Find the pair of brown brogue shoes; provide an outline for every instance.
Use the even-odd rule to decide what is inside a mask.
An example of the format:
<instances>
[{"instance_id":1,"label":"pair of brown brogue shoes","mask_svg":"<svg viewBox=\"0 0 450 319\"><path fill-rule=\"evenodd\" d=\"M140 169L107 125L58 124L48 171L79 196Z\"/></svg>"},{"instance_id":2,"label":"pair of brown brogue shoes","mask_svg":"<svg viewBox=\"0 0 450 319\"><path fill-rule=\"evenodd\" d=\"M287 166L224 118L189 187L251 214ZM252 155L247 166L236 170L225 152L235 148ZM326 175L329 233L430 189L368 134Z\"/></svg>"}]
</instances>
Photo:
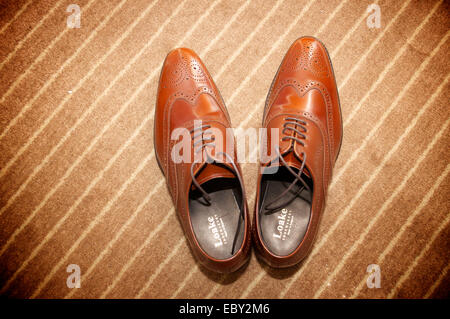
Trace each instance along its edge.
<instances>
[{"instance_id":1,"label":"pair of brown brogue shoes","mask_svg":"<svg viewBox=\"0 0 450 319\"><path fill-rule=\"evenodd\" d=\"M262 125L267 131L262 147L268 155L260 161L253 228L250 221L241 169L237 161L235 141L231 128L230 118L220 93L200 58L191 50L182 48L171 51L166 57L160 77L155 114L154 134L155 150L159 164L165 176L180 221L193 253L202 265L211 270L224 273L235 271L245 264L249 257L252 234L260 257L272 267L287 267L297 264L306 256L312 245L324 207L324 203L334 164L340 148L342 136L342 122L338 94L331 62L323 44L313 37L302 37L293 43L285 56L271 85L265 105Z\"/></svg>"}]
</instances>

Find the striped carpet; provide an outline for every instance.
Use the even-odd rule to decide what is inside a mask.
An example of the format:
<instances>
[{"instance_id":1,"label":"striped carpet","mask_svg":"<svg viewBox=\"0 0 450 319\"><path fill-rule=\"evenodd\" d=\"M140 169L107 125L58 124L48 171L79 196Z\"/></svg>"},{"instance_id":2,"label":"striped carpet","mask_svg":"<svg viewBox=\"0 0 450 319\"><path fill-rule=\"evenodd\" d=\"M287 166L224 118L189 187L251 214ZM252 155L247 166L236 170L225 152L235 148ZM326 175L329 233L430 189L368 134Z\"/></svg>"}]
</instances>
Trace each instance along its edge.
<instances>
[{"instance_id":1,"label":"striped carpet","mask_svg":"<svg viewBox=\"0 0 450 319\"><path fill-rule=\"evenodd\" d=\"M0 295L16 298L448 298L450 285L450 148L450 83L450 5L449 1L263 0L132 0L19 0L0 3ZM153 152L153 122L156 88L161 65L168 50L182 46L194 49L207 65L227 104L234 127L259 127L264 100L273 77L289 45L301 35L313 35L325 42L334 64L345 123L343 143L317 239L310 255L297 268L280 270L269 269L253 255L248 267L233 274L221 276L198 267L189 250ZM243 164L250 208L254 205L257 164ZM81 7L81 28L67 28L67 7L73 2ZM374 2L381 7L381 28L368 28L366 8ZM68 266L74 264L81 268L81 288L67 287ZM368 265L380 265L380 288L367 288Z\"/></svg>"}]
</instances>

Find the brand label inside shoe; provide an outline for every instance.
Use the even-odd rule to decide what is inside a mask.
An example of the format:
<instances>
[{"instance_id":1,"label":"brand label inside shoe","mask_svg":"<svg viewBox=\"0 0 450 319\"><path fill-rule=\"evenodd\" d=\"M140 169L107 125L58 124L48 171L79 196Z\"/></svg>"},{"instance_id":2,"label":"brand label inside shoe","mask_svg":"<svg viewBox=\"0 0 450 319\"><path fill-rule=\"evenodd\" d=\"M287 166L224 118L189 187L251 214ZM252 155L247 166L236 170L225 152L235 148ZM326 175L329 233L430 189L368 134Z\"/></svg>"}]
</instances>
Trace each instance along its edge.
<instances>
[{"instance_id":1,"label":"brand label inside shoe","mask_svg":"<svg viewBox=\"0 0 450 319\"><path fill-rule=\"evenodd\" d=\"M215 241L214 245L217 247L228 244L227 243L227 239L228 235L223 221L221 217L220 217L215 214L214 216L209 216L208 219L209 226L208 227L211 232L213 236Z\"/></svg>"},{"instance_id":2,"label":"brand label inside shoe","mask_svg":"<svg viewBox=\"0 0 450 319\"><path fill-rule=\"evenodd\" d=\"M277 217L277 223L275 232L273 233L273 237L277 238L281 240L286 240L286 239L290 234L293 222L294 217L291 211L287 209L282 209Z\"/></svg>"}]
</instances>

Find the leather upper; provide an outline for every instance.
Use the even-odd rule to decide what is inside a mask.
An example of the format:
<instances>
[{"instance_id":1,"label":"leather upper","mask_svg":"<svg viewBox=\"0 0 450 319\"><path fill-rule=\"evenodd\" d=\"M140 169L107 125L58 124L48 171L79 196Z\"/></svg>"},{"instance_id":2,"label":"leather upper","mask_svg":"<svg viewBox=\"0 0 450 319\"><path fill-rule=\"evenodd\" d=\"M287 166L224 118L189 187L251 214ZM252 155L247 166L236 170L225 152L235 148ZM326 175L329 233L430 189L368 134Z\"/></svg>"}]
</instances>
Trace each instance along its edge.
<instances>
[{"instance_id":1,"label":"leather upper","mask_svg":"<svg viewBox=\"0 0 450 319\"><path fill-rule=\"evenodd\" d=\"M291 45L280 66L271 86L266 102L263 120L263 127L267 128L270 136L270 128L278 128L280 133L279 145L271 145L269 137L265 146L268 150L272 160L276 155L275 148L279 146L281 153L290 166L300 168L301 163L295 156L302 159L302 153L306 153L306 173L311 176L314 184L314 191L312 200L311 217L305 236L295 251L288 256L276 256L268 250L262 239L258 223L260 188L262 174L259 172L254 225L254 234L259 252L264 260L271 265L277 267L287 267L297 263L306 256L313 242L324 206L324 202L331 177L333 167L339 151L342 137L342 125L338 94L332 67L326 50L322 43L311 37L304 37L297 40ZM282 133L287 117L295 117L305 122L307 130L306 138L302 140L304 146L293 139L282 139L288 135L292 137L295 133L291 129ZM268 161L260 164L263 168L267 165Z\"/></svg>"},{"instance_id":2,"label":"leather upper","mask_svg":"<svg viewBox=\"0 0 450 319\"><path fill-rule=\"evenodd\" d=\"M213 158L222 159L226 166L234 172L233 166L227 162L225 157L218 154L218 150L228 153L235 161L234 138L231 130L227 130L230 126L230 119L222 99L211 77L199 57L190 49L180 48L172 51L168 54L163 65L159 83L155 113L154 135L156 156L167 180L167 184L177 211L179 218L193 253L204 266L212 270L222 272L229 272L238 269L248 258L250 239L248 209L245 203L244 226L246 230L242 245L234 256L225 260L217 260L207 255L197 242L189 217L189 192L193 187L190 171L195 152L194 139L190 139L191 160L187 162L175 163L171 156L174 146L182 139L171 139L172 135L177 128L184 128L189 131L195 128L194 122L201 119L202 125L206 125L222 133L222 139L214 141L223 147L204 149ZM201 161L194 166L194 175L201 171L196 180L201 184L211 179L220 177L229 178L236 178L235 174L229 170ZM242 174L238 165L236 174ZM233 147L227 149L226 145Z\"/></svg>"}]
</instances>

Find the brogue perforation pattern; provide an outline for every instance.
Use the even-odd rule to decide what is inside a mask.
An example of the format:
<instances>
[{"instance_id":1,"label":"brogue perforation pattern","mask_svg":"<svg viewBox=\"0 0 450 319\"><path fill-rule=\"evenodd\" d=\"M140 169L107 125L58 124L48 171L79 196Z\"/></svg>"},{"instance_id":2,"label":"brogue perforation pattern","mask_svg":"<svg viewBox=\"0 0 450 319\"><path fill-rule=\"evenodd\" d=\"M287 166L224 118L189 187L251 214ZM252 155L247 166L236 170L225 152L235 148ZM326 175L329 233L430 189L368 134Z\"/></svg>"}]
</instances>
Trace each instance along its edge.
<instances>
[{"instance_id":1,"label":"brogue perforation pattern","mask_svg":"<svg viewBox=\"0 0 450 319\"><path fill-rule=\"evenodd\" d=\"M319 52L315 47L313 41L304 39L303 42L305 42L304 45L298 44L293 48L295 54L291 54L283 65L281 70L282 72L291 71L296 71L301 69L305 71L309 71L315 75L319 77L330 77L330 71L328 67L327 61L323 60L325 59L324 55Z\"/></svg>"}]
</instances>

